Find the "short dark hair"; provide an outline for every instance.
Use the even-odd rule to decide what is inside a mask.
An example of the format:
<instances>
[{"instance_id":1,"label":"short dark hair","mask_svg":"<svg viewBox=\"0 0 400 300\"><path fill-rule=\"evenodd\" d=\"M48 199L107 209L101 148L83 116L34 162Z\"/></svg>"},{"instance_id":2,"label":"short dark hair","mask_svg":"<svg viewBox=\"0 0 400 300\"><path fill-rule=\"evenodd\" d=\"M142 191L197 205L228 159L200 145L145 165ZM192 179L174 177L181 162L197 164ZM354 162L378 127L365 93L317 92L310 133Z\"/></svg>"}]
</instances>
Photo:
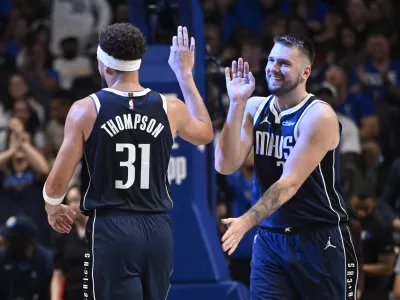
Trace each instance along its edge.
<instances>
[{"instance_id":1,"label":"short dark hair","mask_svg":"<svg viewBox=\"0 0 400 300\"><path fill-rule=\"evenodd\" d=\"M134 60L141 59L145 52L145 38L141 32L138 28L129 23L117 23L107 27L101 31L99 40L99 44L102 50L112 57L116 59L128 61L129 60Z\"/></svg>"},{"instance_id":2,"label":"short dark hair","mask_svg":"<svg viewBox=\"0 0 400 300\"><path fill-rule=\"evenodd\" d=\"M312 65L314 61L315 55L315 50L314 46L312 42L308 37L304 36L299 36L291 34L287 34L287 35L276 36L274 39L274 43L278 43L284 45L288 47L295 47L301 50L302 53L307 57L311 64Z\"/></svg>"}]
</instances>

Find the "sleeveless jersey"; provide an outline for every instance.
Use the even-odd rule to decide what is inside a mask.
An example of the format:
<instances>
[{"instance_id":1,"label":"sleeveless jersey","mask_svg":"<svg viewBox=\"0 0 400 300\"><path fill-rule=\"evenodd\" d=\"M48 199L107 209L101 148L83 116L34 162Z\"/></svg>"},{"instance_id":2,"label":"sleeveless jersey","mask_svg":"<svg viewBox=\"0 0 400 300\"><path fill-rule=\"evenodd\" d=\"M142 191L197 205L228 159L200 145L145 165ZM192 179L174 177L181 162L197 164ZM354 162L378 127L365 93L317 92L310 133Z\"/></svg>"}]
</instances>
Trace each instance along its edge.
<instances>
[{"instance_id":1,"label":"sleeveless jersey","mask_svg":"<svg viewBox=\"0 0 400 300\"><path fill-rule=\"evenodd\" d=\"M84 147L84 166L82 174L82 193L81 210L86 212L102 208L111 208L145 213L158 212L165 212L172 208L172 203L167 175L168 167L173 140L167 115L167 106L166 99L158 93L147 89L137 92L124 92L106 88L94 94L90 95L98 113L96 121Z\"/></svg>"},{"instance_id":2,"label":"sleeveless jersey","mask_svg":"<svg viewBox=\"0 0 400 300\"><path fill-rule=\"evenodd\" d=\"M253 206L259 200L265 191L281 177L284 164L295 144L298 137L298 126L299 122L309 108L316 103L323 101L316 99L315 95L309 94L306 98L293 108L278 113L275 107L273 95L264 100L255 115L253 133L255 165L252 199ZM312 223L327 223L335 224L348 219L339 180L339 150L335 149L328 152L317 167L310 175L293 197L273 214L261 222L258 226L268 228L285 228L305 225Z\"/></svg>"}]
</instances>

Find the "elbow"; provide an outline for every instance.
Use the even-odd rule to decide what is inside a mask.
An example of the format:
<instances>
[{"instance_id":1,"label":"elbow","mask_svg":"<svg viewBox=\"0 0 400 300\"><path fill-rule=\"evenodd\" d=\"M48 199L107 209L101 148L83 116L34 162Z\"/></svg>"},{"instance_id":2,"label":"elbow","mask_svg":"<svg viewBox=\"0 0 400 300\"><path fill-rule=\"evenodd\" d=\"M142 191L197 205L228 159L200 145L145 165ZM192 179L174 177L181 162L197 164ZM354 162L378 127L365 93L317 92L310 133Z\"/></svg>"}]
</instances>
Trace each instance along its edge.
<instances>
[{"instance_id":1,"label":"elbow","mask_svg":"<svg viewBox=\"0 0 400 300\"><path fill-rule=\"evenodd\" d=\"M236 169L225 166L221 163L217 162L217 160L216 159L214 166L215 166L215 170L219 173L223 175L230 175L236 171Z\"/></svg>"},{"instance_id":2,"label":"elbow","mask_svg":"<svg viewBox=\"0 0 400 300\"><path fill-rule=\"evenodd\" d=\"M283 198L289 200L295 195L301 186L302 184L293 176L288 176L286 177L280 178L277 182L278 187L283 193Z\"/></svg>"}]
</instances>

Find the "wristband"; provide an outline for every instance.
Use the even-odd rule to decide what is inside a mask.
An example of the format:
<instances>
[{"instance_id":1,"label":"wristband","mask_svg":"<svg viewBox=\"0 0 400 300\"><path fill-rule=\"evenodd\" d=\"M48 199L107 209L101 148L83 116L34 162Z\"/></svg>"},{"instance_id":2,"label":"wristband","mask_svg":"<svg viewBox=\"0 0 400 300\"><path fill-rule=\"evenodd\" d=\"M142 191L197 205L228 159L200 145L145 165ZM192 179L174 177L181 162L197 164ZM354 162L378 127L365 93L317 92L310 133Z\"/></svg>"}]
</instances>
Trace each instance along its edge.
<instances>
[{"instance_id":1,"label":"wristband","mask_svg":"<svg viewBox=\"0 0 400 300\"><path fill-rule=\"evenodd\" d=\"M47 195L45 189L46 183L43 188L43 197L46 202L52 205L58 205L62 203L64 198L66 194L66 191L61 197L57 198L53 198Z\"/></svg>"}]
</instances>

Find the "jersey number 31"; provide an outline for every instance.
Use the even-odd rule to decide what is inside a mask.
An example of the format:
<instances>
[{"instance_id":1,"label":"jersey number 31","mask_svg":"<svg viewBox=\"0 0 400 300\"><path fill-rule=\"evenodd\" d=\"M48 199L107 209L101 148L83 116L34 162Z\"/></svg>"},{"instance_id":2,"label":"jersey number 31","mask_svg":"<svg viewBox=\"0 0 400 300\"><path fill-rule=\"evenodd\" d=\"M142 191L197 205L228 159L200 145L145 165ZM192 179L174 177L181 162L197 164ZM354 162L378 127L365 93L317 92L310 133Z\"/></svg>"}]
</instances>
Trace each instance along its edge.
<instances>
[{"instance_id":1,"label":"jersey number 31","mask_svg":"<svg viewBox=\"0 0 400 300\"><path fill-rule=\"evenodd\" d=\"M132 144L120 143L116 143L116 152L124 152L125 149L128 149L128 160L120 162L120 166L128 168L128 177L125 183L121 180L115 180L115 189L128 189L134 184L135 180L135 168L134 164L136 160L136 146ZM138 146L141 150L141 156L140 163L141 161L140 180L140 189L149 189L149 181L150 159L150 144L139 144Z\"/></svg>"}]
</instances>

